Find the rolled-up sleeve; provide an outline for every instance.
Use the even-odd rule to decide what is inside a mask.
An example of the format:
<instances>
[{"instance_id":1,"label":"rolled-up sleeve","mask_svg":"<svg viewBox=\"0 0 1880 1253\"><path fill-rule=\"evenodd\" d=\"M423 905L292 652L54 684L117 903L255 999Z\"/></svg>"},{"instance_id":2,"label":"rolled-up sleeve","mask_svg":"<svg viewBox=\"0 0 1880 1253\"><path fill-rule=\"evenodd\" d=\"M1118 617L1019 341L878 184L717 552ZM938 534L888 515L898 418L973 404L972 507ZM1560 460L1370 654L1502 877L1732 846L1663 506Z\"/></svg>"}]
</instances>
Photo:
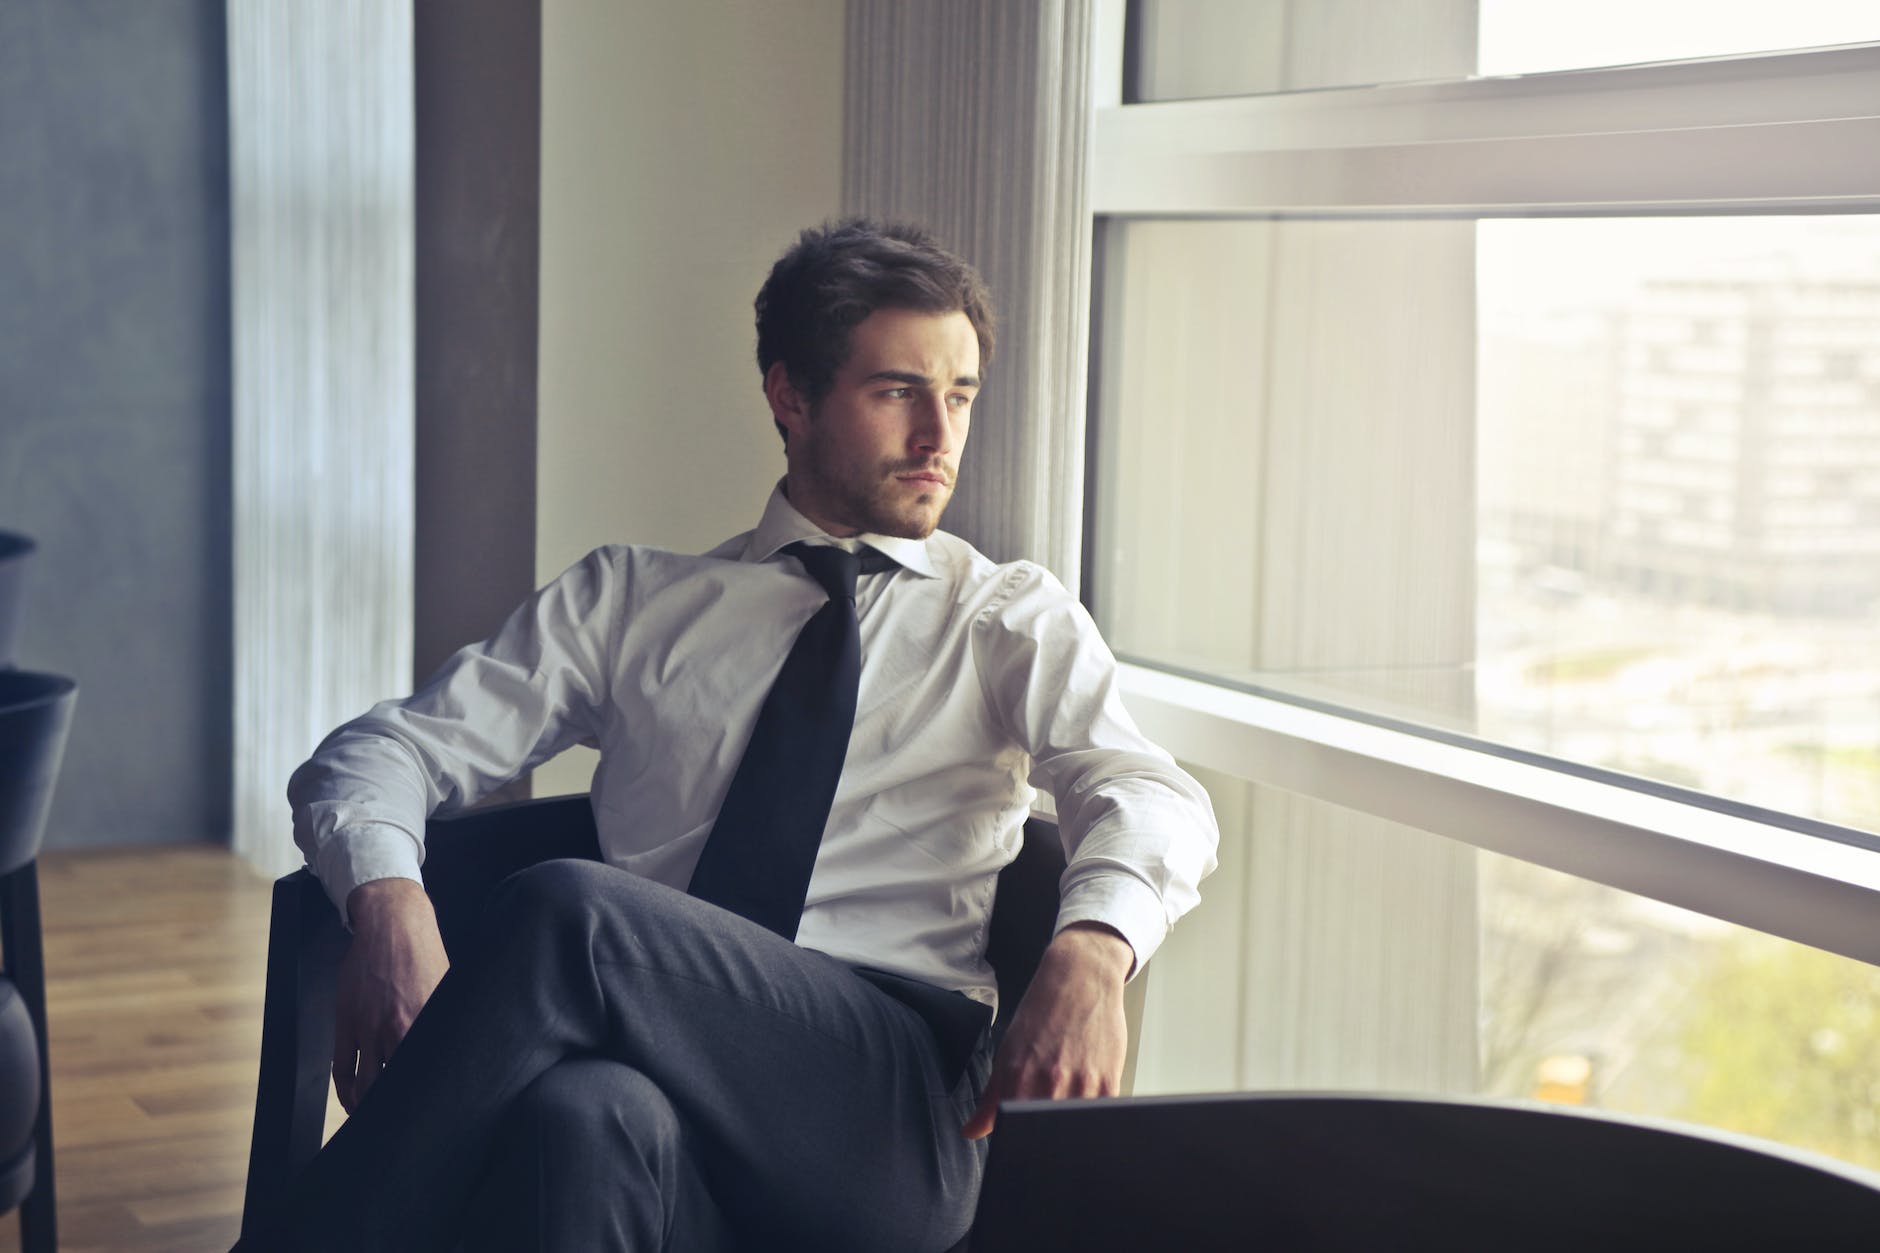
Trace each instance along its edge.
<instances>
[{"instance_id":1,"label":"rolled-up sleeve","mask_svg":"<svg viewBox=\"0 0 1880 1253\"><path fill-rule=\"evenodd\" d=\"M1009 567L996 600L975 622L975 651L989 699L1006 723L1006 730L1032 756L1031 785L1054 796L1067 858L1057 929L1082 921L1100 922L1117 930L1133 947L1139 972L1177 920L1198 902L1200 881L1215 868L1218 828L1206 790L1136 728L1121 699L1116 662L1088 614L1049 572L1028 562Z\"/></svg>"},{"instance_id":2,"label":"rolled-up sleeve","mask_svg":"<svg viewBox=\"0 0 1880 1253\"><path fill-rule=\"evenodd\" d=\"M599 745L608 699L608 660L623 589L610 550L599 548L519 605L490 639L457 651L414 695L381 703L328 736L288 782L295 840L344 917L346 897L361 883L384 877L420 878L425 821L432 813L466 807L573 744Z\"/></svg>"}]
</instances>

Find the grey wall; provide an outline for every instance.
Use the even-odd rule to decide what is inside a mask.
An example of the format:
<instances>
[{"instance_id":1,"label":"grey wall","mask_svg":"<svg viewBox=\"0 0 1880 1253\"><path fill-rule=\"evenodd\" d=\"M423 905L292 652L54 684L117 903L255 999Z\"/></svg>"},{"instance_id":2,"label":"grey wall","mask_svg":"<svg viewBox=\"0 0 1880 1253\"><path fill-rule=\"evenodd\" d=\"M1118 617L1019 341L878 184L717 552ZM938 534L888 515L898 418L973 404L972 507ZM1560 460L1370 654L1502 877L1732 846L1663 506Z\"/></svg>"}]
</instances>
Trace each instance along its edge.
<instances>
[{"instance_id":1,"label":"grey wall","mask_svg":"<svg viewBox=\"0 0 1880 1253\"><path fill-rule=\"evenodd\" d=\"M70 673L81 683L78 709L48 830L50 846L225 839L230 795L229 252L226 80L222 4L213 0L0 0L0 527L32 533L41 544L30 573L18 661L24 666Z\"/></svg>"}]
</instances>

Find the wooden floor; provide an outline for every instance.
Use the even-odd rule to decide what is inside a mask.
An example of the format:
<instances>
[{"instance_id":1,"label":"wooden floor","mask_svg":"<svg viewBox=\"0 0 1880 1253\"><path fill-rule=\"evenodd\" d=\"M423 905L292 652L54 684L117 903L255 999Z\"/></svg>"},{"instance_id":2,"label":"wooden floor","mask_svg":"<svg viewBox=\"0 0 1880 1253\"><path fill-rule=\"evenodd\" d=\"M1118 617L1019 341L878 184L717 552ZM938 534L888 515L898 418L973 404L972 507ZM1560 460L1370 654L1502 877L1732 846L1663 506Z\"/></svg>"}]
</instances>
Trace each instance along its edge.
<instances>
[{"instance_id":1,"label":"wooden floor","mask_svg":"<svg viewBox=\"0 0 1880 1253\"><path fill-rule=\"evenodd\" d=\"M39 862L46 935L56 1173L61 1246L68 1253L191 1253L228 1248L237 1234L254 1098L265 962L269 884L224 849L196 846L132 852L48 853ZM18 1249L17 1217L0 1217L0 1252Z\"/></svg>"}]
</instances>

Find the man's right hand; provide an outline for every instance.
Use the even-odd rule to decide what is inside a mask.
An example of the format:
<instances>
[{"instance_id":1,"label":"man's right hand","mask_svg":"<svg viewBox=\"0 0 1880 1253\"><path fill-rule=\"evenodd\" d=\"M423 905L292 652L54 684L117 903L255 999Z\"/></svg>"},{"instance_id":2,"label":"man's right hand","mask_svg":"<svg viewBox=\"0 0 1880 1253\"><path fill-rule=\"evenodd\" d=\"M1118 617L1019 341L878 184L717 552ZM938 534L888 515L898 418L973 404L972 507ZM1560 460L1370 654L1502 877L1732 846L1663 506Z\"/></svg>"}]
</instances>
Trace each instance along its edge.
<instances>
[{"instance_id":1,"label":"man's right hand","mask_svg":"<svg viewBox=\"0 0 1880 1253\"><path fill-rule=\"evenodd\" d=\"M387 878L360 884L346 899L354 936L337 972L333 1074L336 1092L349 1115L357 1108L449 967L432 907L422 885L411 879Z\"/></svg>"}]
</instances>

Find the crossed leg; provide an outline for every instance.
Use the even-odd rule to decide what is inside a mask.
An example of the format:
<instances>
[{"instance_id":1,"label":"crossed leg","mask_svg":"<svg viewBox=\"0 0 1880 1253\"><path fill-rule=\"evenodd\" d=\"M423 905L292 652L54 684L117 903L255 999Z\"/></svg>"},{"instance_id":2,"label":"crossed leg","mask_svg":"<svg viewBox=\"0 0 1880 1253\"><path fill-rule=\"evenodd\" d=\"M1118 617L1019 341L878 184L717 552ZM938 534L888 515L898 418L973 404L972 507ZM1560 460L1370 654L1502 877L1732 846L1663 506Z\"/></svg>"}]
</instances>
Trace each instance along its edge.
<instances>
[{"instance_id":1,"label":"crossed leg","mask_svg":"<svg viewBox=\"0 0 1880 1253\"><path fill-rule=\"evenodd\" d=\"M508 1253L532 1249L673 1249L696 1253L730 1253L738 1245L705 1185L697 1157L674 1107L650 1079L626 1065L599 1057L557 1062L526 1088L507 1111L471 1206L463 1234L462 1253Z\"/></svg>"},{"instance_id":2,"label":"crossed leg","mask_svg":"<svg viewBox=\"0 0 1880 1253\"><path fill-rule=\"evenodd\" d=\"M821 1253L928 1253L949 1247L971 1222L982 1149L958 1136L983 1067L947 1091L934 1039L920 1017L837 962L691 897L594 862L548 862L510 878L495 893L483 942L445 977L362 1107L311 1163L261 1237L237 1248L398 1251L450 1248L522 1170L542 1175L559 1155L587 1154L581 1168L595 1179L621 1181L591 1223L620 1223L620 1242L558 1244L558 1229L542 1229L541 1248L711 1250L742 1235L764 1250L814 1249ZM604 1093L611 1113L569 1118L586 1094ZM547 1195L533 1185L517 1188L516 1223ZM541 1143L555 1142L548 1158L525 1152L533 1119ZM570 1134L613 1142L613 1148L566 1142Z\"/></svg>"}]
</instances>

